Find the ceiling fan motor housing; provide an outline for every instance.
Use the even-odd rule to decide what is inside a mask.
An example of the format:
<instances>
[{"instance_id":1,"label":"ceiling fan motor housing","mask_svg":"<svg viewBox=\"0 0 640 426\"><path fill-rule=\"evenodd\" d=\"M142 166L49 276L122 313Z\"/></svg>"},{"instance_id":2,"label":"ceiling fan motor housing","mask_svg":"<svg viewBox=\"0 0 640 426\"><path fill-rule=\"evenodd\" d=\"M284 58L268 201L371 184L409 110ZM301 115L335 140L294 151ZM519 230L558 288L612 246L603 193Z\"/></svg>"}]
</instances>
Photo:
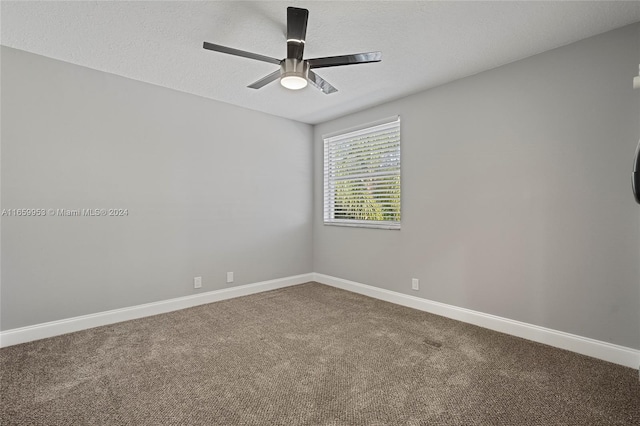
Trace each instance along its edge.
<instances>
[{"instance_id":1,"label":"ceiling fan motor housing","mask_svg":"<svg viewBox=\"0 0 640 426\"><path fill-rule=\"evenodd\" d=\"M286 58L281 63L281 78L290 77L298 77L306 79L308 78L309 69L309 65L307 61L303 61L293 58Z\"/></svg>"}]
</instances>

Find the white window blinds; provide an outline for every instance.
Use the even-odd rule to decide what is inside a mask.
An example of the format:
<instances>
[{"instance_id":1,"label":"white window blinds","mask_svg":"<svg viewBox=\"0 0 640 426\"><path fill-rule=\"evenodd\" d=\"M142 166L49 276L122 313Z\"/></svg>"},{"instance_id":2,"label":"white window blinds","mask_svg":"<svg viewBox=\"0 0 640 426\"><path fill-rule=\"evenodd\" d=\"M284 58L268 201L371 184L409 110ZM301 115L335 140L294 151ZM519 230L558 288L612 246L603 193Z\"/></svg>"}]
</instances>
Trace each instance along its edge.
<instances>
[{"instance_id":1,"label":"white window blinds","mask_svg":"<svg viewBox=\"0 0 640 426\"><path fill-rule=\"evenodd\" d=\"M324 138L324 223L331 225L356 226L392 229L400 229L401 185L400 140L400 120L398 116L392 120L363 129Z\"/></svg>"}]
</instances>

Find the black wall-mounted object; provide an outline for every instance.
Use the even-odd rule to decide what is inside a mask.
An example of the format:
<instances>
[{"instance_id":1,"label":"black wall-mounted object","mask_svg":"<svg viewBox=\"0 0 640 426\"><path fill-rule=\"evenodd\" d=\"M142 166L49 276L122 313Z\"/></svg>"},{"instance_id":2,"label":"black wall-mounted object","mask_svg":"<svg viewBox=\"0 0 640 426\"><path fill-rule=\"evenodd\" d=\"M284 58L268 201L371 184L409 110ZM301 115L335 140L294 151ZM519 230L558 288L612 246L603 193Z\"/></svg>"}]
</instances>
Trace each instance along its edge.
<instances>
[{"instance_id":1,"label":"black wall-mounted object","mask_svg":"<svg viewBox=\"0 0 640 426\"><path fill-rule=\"evenodd\" d=\"M636 202L640 205L640 141L635 154L634 165L632 175L632 186Z\"/></svg>"}]
</instances>

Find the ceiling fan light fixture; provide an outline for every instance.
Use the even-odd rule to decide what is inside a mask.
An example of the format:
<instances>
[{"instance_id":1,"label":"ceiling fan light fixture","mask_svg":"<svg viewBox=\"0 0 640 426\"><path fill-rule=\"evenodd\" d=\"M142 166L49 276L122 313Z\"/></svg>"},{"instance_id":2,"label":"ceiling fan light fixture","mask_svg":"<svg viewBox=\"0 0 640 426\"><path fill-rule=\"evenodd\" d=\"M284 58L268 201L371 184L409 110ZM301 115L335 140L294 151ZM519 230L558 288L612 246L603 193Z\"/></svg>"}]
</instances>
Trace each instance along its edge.
<instances>
[{"instance_id":1,"label":"ceiling fan light fixture","mask_svg":"<svg viewBox=\"0 0 640 426\"><path fill-rule=\"evenodd\" d=\"M288 89L293 90L298 90L303 88L307 86L307 81L304 77L295 75L291 75L287 76L282 76L280 81L282 86Z\"/></svg>"},{"instance_id":2,"label":"ceiling fan light fixture","mask_svg":"<svg viewBox=\"0 0 640 426\"><path fill-rule=\"evenodd\" d=\"M311 69L377 62L381 62L381 52L372 52L317 58L303 60L309 10L293 7L287 7L287 56L281 60L271 57L211 43L205 41L202 45L204 49L278 65L281 67L246 87L253 89L259 89L280 78L281 85L290 90L299 90L310 84L317 89L326 94L334 93L338 90Z\"/></svg>"},{"instance_id":3,"label":"ceiling fan light fixture","mask_svg":"<svg viewBox=\"0 0 640 426\"><path fill-rule=\"evenodd\" d=\"M300 60L293 58L283 60L281 64L281 75L280 82L283 87L292 90L298 90L307 86L308 82L309 64L305 61Z\"/></svg>"}]
</instances>

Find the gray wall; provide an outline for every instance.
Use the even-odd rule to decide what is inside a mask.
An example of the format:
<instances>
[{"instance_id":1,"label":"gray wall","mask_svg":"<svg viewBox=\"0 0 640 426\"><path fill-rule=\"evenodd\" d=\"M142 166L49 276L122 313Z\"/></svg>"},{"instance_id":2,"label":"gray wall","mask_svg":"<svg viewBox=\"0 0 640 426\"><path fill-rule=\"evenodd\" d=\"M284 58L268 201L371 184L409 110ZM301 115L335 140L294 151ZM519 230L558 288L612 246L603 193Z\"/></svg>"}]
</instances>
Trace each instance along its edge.
<instances>
[{"instance_id":1,"label":"gray wall","mask_svg":"<svg viewBox=\"0 0 640 426\"><path fill-rule=\"evenodd\" d=\"M634 348L640 348L640 207L634 203L630 187L631 160L640 135L640 92L631 89L640 61L640 25L635 24L327 123L315 127L314 271L329 275ZM402 231L334 227L322 225L322 135L400 113L402 118ZM412 277L420 278L420 291L411 291Z\"/></svg>"},{"instance_id":2,"label":"gray wall","mask_svg":"<svg viewBox=\"0 0 640 426\"><path fill-rule=\"evenodd\" d=\"M129 216L118 218L88 217L2 218L2 273L0 326L3 330L226 287L225 271L235 271L237 285L314 271L630 347L640 349L640 210L629 193L631 157L640 134L640 93L630 88L640 60L640 25L633 25L315 127L314 134L309 126L2 47L1 208L129 208ZM403 229L399 232L322 226L322 134L394 115L402 115L403 183ZM193 290L192 277L204 277L203 290ZM412 277L422 280L419 293L409 290Z\"/></svg>"},{"instance_id":3,"label":"gray wall","mask_svg":"<svg viewBox=\"0 0 640 426\"><path fill-rule=\"evenodd\" d=\"M1 330L171 298L226 287L226 271L235 271L235 285L312 272L311 240L312 130L310 126L26 53L2 47L2 130L2 208L128 208L128 217L2 217L2 247ZM192 277L203 276L203 289L194 291Z\"/></svg>"}]
</instances>

